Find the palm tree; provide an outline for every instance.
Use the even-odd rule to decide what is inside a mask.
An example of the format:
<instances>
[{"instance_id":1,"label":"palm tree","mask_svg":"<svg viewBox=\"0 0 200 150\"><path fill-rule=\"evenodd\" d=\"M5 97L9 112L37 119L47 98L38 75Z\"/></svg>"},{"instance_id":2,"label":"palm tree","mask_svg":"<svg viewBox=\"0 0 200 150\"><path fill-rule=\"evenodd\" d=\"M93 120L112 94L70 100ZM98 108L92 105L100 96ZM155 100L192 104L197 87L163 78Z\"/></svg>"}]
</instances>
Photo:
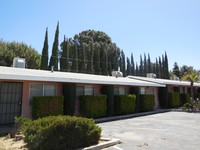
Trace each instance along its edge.
<instances>
[{"instance_id":1,"label":"palm tree","mask_svg":"<svg viewBox=\"0 0 200 150\"><path fill-rule=\"evenodd\" d=\"M182 77L182 80L186 80L190 81L190 85L191 91L190 90L191 94L192 99L194 99L194 92L193 88L194 82L200 81L199 80L199 74L195 71L192 72Z\"/></svg>"}]
</instances>

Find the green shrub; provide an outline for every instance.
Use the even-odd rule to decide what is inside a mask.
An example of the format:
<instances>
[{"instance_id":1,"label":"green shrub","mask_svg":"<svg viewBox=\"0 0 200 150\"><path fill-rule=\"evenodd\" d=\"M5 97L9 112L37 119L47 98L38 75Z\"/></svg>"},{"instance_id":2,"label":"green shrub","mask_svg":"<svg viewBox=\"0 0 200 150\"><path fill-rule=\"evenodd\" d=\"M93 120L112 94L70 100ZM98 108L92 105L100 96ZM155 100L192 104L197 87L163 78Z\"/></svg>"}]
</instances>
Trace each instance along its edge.
<instances>
[{"instance_id":1,"label":"green shrub","mask_svg":"<svg viewBox=\"0 0 200 150\"><path fill-rule=\"evenodd\" d=\"M161 108L165 109L168 108L168 87L167 86L165 87L160 87L158 91L159 103L160 104Z\"/></svg>"},{"instance_id":2,"label":"green shrub","mask_svg":"<svg viewBox=\"0 0 200 150\"><path fill-rule=\"evenodd\" d=\"M80 110L81 116L83 116L89 118L97 118L101 117L106 116L107 112L107 107L106 102L107 96L105 95L84 95L80 96Z\"/></svg>"},{"instance_id":3,"label":"green shrub","mask_svg":"<svg viewBox=\"0 0 200 150\"><path fill-rule=\"evenodd\" d=\"M115 95L114 98L114 106L115 114L118 115L133 113L135 109L136 96L133 94L131 95Z\"/></svg>"},{"instance_id":4,"label":"green shrub","mask_svg":"<svg viewBox=\"0 0 200 150\"><path fill-rule=\"evenodd\" d=\"M107 114L108 116L112 116L114 113L114 86L112 85L105 85L107 86L103 86L101 90L101 93L107 95Z\"/></svg>"},{"instance_id":5,"label":"green shrub","mask_svg":"<svg viewBox=\"0 0 200 150\"><path fill-rule=\"evenodd\" d=\"M74 149L89 146L95 144L97 144L100 138L101 132L101 128L97 126L94 122L94 120L85 118L78 117L64 116L48 116L50 117L46 117L40 118L31 122L31 124L27 125L25 128L24 132L25 138L24 140L27 144L28 149L33 150L47 150L45 149L51 150L72 149Z\"/></svg>"},{"instance_id":6,"label":"green shrub","mask_svg":"<svg viewBox=\"0 0 200 150\"><path fill-rule=\"evenodd\" d=\"M155 104L154 95L151 95L145 94L143 95L139 95L140 105L140 111L145 112L146 111L150 111L154 109Z\"/></svg>"},{"instance_id":7,"label":"green shrub","mask_svg":"<svg viewBox=\"0 0 200 150\"><path fill-rule=\"evenodd\" d=\"M37 97L33 97L32 102L32 117L35 119L42 117L48 116L53 115L51 116L58 115L62 115L63 113L63 103L64 97L62 96L39 96Z\"/></svg>"},{"instance_id":8,"label":"green shrub","mask_svg":"<svg viewBox=\"0 0 200 150\"><path fill-rule=\"evenodd\" d=\"M139 103L139 95L140 91L138 87L130 87L129 92L130 94L134 94L136 97L135 107L135 111L133 112L137 112L136 113L140 111L139 108L140 108Z\"/></svg>"},{"instance_id":9,"label":"green shrub","mask_svg":"<svg viewBox=\"0 0 200 150\"><path fill-rule=\"evenodd\" d=\"M184 105L185 103L189 103L190 101L190 94L186 93L181 93L180 96L180 105Z\"/></svg>"},{"instance_id":10,"label":"green shrub","mask_svg":"<svg viewBox=\"0 0 200 150\"><path fill-rule=\"evenodd\" d=\"M168 108L173 108L181 106L180 105L180 94L177 92L170 92L172 93L168 93Z\"/></svg>"},{"instance_id":11,"label":"green shrub","mask_svg":"<svg viewBox=\"0 0 200 150\"><path fill-rule=\"evenodd\" d=\"M15 126L17 131L22 131L24 126L27 126L32 120L30 118L22 117L16 117L15 120Z\"/></svg>"}]
</instances>

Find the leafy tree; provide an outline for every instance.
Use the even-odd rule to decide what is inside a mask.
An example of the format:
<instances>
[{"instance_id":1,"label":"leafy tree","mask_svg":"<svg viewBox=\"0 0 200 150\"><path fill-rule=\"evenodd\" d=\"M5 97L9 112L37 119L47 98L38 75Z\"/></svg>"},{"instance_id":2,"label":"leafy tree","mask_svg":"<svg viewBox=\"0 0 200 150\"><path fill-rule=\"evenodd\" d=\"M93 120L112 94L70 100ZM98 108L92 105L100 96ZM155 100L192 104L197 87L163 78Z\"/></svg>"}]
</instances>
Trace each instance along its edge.
<instances>
[{"instance_id":1,"label":"leafy tree","mask_svg":"<svg viewBox=\"0 0 200 150\"><path fill-rule=\"evenodd\" d=\"M174 64L173 72L176 76L180 78L180 70L178 65L176 61Z\"/></svg>"},{"instance_id":2,"label":"leafy tree","mask_svg":"<svg viewBox=\"0 0 200 150\"><path fill-rule=\"evenodd\" d=\"M6 42L2 40L0 40L0 65L3 66L11 66L13 65L13 61L14 57L16 57L25 58L26 62L26 68L37 69L39 69L40 68L41 56L35 49L30 46L29 46L24 43L14 42Z\"/></svg>"},{"instance_id":3,"label":"leafy tree","mask_svg":"<svg viewBox=\"0 0 200 150\"><path fill-rule=\"evenodd\" d=\"M74 38L76 40L82 45L82 43L87 43L89 45L91 41L94 43L98 43L100 46L100 68L102 71L102 64L105 63L101 61L104 59L102 59L104 51L105 48L107 51L108 61L109 59L108 66L109 73L110 75L112 70L117 70L118 68L118 62L120 55L120 50L115 43L113 43L110 37L105 33L101 31L89 30L85 30L87 31L83 31L80 33L75 35ZM95 52L95 50L97 49L93 48L93 52ZM95 65L94 66L95 68Z\"/></svg>"},{"instance_id":4,"label":"leafy tree","mask_svg":"<svg viewBox=\"0 0 200 150\"><path fill-rule=\"evenodd\" d=\"M194 91L193 87L194 83L195 82L199 81L199 76L197 72L194 71L192 72L191 73L186 75L182 77L182 80L186 80L190 81L190 86L191 90L190 93L191 91L191 96L194 100Z\"/></svg>"},{"instance_id":5,"label":"leafy tree","mask_svg":"<svg viewBox=\"0 0 200 150\"><path fill-rule=\"evenodd\" d=\"M48 64L48 28L46 28L45 38L43 47L42 52L42 57L41 62L40 69L44 70L48 70L49 69Z\"/></svg>"},{"instance_id":6,"label":"leafy tree","mask_svg":"<svg viewBox=\"0 0 200 150\"><path fill-rule=\"evenodd\" d=\"M55 35L53 44L52 53L50 60L50 64L49 65L51 69L51 66L54 66L54 70L57 71L58 69L58 56L59 48L58 50L59 40L59 23L57 23L57 25Z\"/></svg>"}]
</instances>

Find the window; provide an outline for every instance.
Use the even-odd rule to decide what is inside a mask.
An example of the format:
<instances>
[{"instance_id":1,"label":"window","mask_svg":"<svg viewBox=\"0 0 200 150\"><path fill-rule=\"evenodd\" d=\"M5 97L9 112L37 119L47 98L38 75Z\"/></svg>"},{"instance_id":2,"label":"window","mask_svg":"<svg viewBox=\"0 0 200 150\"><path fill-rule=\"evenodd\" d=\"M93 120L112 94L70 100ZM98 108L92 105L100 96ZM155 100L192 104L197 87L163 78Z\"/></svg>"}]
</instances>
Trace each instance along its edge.
<instances>
[{"instance_id":1,"label":"window","mask_svg":"<svg viewBox=\"0 0 200 150\"><path fill-rule=\"evenodd\" d=\"M122 95L126 94L126 88L122 86L118 86L120 87L114 87L114 94L117 95Z\"/></svg>"},{"instance_id":2,"label":"window","mask_svg":"<svg viewBox=\"0 0 200 150\"><path fill-rule=\"evenodd\" d=\"M149 94L154 95L154 88L150 88L149 90Z\"/></svg>"},{"instance_id":3,"label":"window","mask_svg":"<svg viewBox=\"0 0 200 150\"><path fill-rule=\"evenodd\" d=\"M143 87L141 87L140 90L140 94L146 94L146 89Z\"/></svg>"},{"instance_id":4,"label":"window","mask_svg":"<svg viewBox=\"0 0 200 150\"><path fill-rule=\"evenodd\" d=\"M77 86L76 89L76 96L85 95L93 95L94 93L94 87L92 86Z\"/></svg>"},{"instance_id":5,"label":"window","mask_svg":"<svg viewBox=\"0 0 200 150\"><path fill-rule=\"evenodd\" d=\"M93 95L94 93L94 87L92 86L85 86L85 95Z\"/></svg>"},{"instance_id":6,"label":"window","mask_svg":"<svg viewBox=\"0 0 200 150\"><path fill-rule=\"evenodd\" d=\"M77 97L81 95L84 95L84 86L76 86L76 95Z\"/></svg>"},{"instance_id":7,"label":"window","mask_svg":"<svg viewBox=\"0 0 200 150\"><path fill-rule=\"evenodd\" d=\"M29 99L31 103L31 101L33 96L55 96L56 94L56 85L54 84L30 84L30 99Z\"/></svg>"}]
</instances>

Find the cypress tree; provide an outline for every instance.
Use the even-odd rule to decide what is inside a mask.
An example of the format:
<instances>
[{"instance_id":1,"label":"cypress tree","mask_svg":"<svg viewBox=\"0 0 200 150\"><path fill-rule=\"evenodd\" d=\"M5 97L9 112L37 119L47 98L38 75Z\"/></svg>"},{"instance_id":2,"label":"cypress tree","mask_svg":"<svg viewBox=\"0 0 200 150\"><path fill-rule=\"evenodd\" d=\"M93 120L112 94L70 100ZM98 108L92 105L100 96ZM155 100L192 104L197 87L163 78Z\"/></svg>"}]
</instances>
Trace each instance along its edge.
<instances>
[{"instance_id":1,"label":"cypress tree","mask_svg":"<svg viewBox=\"0 0 200 150\"><path fill-rule=\"evenodd\" d=\"M59 37L59 23L58 21L56 29L55 36L52 49L52 54L50 60L50 64L49 65L51 69L51 66L54 66L54 70L57 71L58 69L58 55L59 49L58 51Z\"/></svg>"},{"instance_id":2,"label":"cypress tree","mask_svg":"<svg viewBox=\"0 0 200 150\"><path fill-rule=\"evenodd\" d=\"M131 65L130 60L127 56L127 69L126 73L127 77L129 75L131 75Z\"/></svg>"},{"instance_id":3,"label":"cypress tree","mask_svg":"<svg viewBox=\"0 0 200 150\"><path fill-rule=\"evenodd\" d=\"M166 50L165 53L165 69L166 79L167 79L171 78L169 77L169 73L168 60Z\"/></svg>"},{"instance_id":4,"label":"cypress tree","mask_svg":"<svg viewBox=\"0 0 200 150\"><path fill-rule=\"evenodd\" d=\"M148 66L147 64L148 68L148 73L150 73L154 70L152 70L152 66L150 56L148 53Z\"/></svg>"},{"instance_id":5,"label":"cypress tree","mask_svg":"<svg viewBox=\"0 0 200 150\"><path fill-rule=\"evenodd\" d=\"M94 73L96 74L100 74L100 47L99 43L95 42L93 46L94 46L93 50L94 48Z\"/></svg>"},{"instance_id":6,"label":"cypress tree","mask_svg":"<svg viewBox=\"0 0 200 150\"><path fill-rule=\"evenodd\" d=\"M140 61L139 72L139 76L144 76L144 72L143 65L142 56L140 54Z\"/></svg>"},{"instance_id":7,"label":"cypress tree","mask_svg":"<svg viewBox=\"0 0 200 150\"><path fill-rule=\"evenodd\" d=\"M102 69L101 67L102 70L101 71L103 75L108 75L108 58L107 51L105 48L104 51L102 58Z\"/></svg>"},{"instance_id":8,"label":"cypress tree","mask_svg":"<svg viewBox=\"0 0 200 150\"><path fill-rule=\"evenodd\" d=\"M156 75L159 79L160 77L160 66L159 66L157 58L156 59L156 66L155 64L156 70Z\"/></svg>"},{"instance_id":9,"label":"cypress tree","mask_svg":"<svg viewBox=\"0 0 200 150\"><path fill-rule=\"evenodd\" d=\"M147 72L147 63L146 54L144 52L144 72L143 76L146 76Z\"/></svg>"},{"instance_id":10,"label":"cypress tree","mask_svg":"<svg viewBox=\"0 0 200 150\"><path fill-rule=\"evenodd\" d=\"M137 62L136 63L136 76L140 76L139 68Z\"/></svg>"},{"instance_id":11,"label":"cypress tree","mask_svg":"<svg viewBox=\"0 0 200 150\"><path fill-rule=\"evenodd\" d=\"M74 43L74 50L72 63L72 67L71 68L72 72L78 72L78 45L77 47L76 43Z\"/></svg>"},{"instance_id":12,"label":"cypress tree","mask_svg":"<svg viewBox=\"0 0 200 150\"><path fill-rule=\"evenodd\" d=\"M88 55L87 53L88 58L87 65L87 70L86 68L87 73L92 74L93 74L93 41L91 41L89 42Z\"/></svg>"},{"instance_id":13,"label":"cypress tree","mask_svg":"<svg viewBox=\"0 0 200 150\"><path fill-rule=\"evenodd\" d=\"M64 71L68 72L69 70L69 61L68 63L69 59L68 61L69 55L68 46L69 48L68 44L69 45L68 39L67 41L64 35L64 39L61 45L62 49L62 52L60 60L60 70L63 71Z\"/></svg>"},{"instance_id":14,"label":"cypress tree","mask_svg":"<svg viewBox=\"0 0 200 150\"><path fill-rule=\"evenodd\" d=\"M135 72L135 65L133 55L131 52L131 75L135 76L136 75Z\"/></svg>"},{"instance_id":15,"label":"cypress tree","mask_svg":"<svg viewBox=\"0 0 200 150\"><path fill-rule=\"evenodd\" d=\"M48 64L48 28L46 28L45 38L43 47L42 52L42 56L40 68L42 70L48 70L49 69Z\"/></svg>"},{"instance_id":16,"label":"cypress tree","mask_svg":"<svg viewBox=\"0 0 200 150\"><path fill-rule=\"evenodd\" d=\"M79 68L79 72L84 73L86 72L86 54L87 46L89 46L85 43L84 43L80 46L82 47L81 50L80 59L79 57L80 61Z\"/></svg>"},{"instance_id":17,"label":"cypress tree","mask_svg":"<svg viewBox=\"0 0 200 150\"><path fill-rule=\"evenodd\" d=\"M125 55L123 51L124 50L121 51L120 62L121 64L120 69L123 74L123 76L126 76L126 72L125 59Z\"/></svg>"},{"instance_id":18,"label":"cypress tree","mask_svg":"<svg viewBox=\"0 0 200 150\"><path fill-rule=\"evenodd\" d=\"M159 78L162 78L162 74L163 70L162 72L162 66L161 57L159 57Z\"/></svg>"}]
</instances>

